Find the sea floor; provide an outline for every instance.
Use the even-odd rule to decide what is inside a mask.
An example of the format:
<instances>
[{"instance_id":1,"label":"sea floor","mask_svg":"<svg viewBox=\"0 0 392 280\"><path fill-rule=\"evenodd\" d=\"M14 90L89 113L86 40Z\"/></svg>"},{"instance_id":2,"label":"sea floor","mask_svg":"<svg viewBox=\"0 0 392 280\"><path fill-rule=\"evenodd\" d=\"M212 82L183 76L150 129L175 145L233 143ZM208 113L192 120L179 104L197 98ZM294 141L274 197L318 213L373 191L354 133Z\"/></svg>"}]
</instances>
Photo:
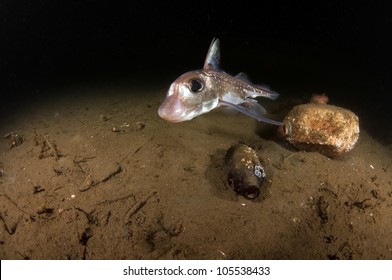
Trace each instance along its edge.
<instances>
[{"instance_id":1,"label":"sea floor","mask_svg":"<svg viewBox=\"0 0 392 280\"><path fill-rule=\"evenodd\" d=\"M97 87L81 86L33 95L5 113L0 128L0 259L392 259L392 147L382 144L362 129L359 141L353 150L340 159L330 159L316 152L297 151L277 136L275 127L255 121L243 115L226 114L217 110L185 123L171 124L159 118L157 110L168 89L164 86L154 89L102 86ZM268 196L251 201L239 196L227 185L226 176L222 168L226 151L240 141L257 150L267 174L264 186ZM284 99L266 105L271 117L280 120L284 107L287 111L296 101Z\"/></svg>"}]
</instances>

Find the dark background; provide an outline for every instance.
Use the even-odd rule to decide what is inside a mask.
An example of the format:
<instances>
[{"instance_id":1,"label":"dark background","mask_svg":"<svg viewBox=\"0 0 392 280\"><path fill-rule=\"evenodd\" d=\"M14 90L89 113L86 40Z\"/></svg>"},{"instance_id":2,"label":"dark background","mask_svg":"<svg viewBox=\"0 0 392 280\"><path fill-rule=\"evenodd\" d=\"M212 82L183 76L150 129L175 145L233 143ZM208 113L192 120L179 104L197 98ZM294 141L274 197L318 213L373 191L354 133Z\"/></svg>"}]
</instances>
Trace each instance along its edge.
<instances>
[{"instance_id":1,"label":"dark background","mask_svg":"<svg viewBox=\"0 0 392 280\"><path fill-rule=\"evenodd\" d=\"M113 83L127 80L142 84L157 84L167 85L182 73L202 67L207 50L213 37L218 37L221 41L223 69L232 74L242 71L246 71L254 82L268 84L283 96L309 96L313 93L327 93L332 103L350 108L360 116L361 124L383 138L391 136L390 99L391 89L392 11L387 1L382 2L356 3L361 1L312 1L307 4L297 1L171 1L48 1L0 0L0 86L3 104L17 100L26 95L36 94L48 88L65 86L77 83ZM381 126L374 128L375 122Z\"/></svg>"}]
</instances>

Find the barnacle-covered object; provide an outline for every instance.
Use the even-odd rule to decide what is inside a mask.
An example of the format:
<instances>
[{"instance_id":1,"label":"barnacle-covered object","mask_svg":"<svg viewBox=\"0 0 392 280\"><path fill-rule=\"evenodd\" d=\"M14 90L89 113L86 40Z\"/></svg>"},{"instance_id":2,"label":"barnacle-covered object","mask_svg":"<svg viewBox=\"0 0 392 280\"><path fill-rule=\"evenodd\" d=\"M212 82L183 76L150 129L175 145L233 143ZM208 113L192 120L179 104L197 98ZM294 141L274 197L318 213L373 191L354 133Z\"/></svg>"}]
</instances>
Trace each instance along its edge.
<instances>
[{"instance_id":1,"label":"barnacle-covered object","mask_svg":"<svg viewBox=\"0 0 392 280\"><path fill-rule=\"evenodd\" d=\"M346 109L339 107L322 103L310 103L296 106L288 113L283 122L284 125L280 128L280 132L283 137L296 148L300 150L311 151L316 151L329 157L337 157L353 149L358 140L360 131L359 126L359 119L354 113Z\"/></svg>"}]
</instances>

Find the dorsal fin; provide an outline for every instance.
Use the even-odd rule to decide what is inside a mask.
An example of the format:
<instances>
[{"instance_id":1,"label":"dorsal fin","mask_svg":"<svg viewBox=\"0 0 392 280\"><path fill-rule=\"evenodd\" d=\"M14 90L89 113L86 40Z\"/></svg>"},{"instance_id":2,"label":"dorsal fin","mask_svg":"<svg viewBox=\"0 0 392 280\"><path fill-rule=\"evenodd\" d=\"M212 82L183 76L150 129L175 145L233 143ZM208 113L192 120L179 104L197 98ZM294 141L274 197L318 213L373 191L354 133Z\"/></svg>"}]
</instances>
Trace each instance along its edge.
<instances>
[{"instance_id":1,"label":"dorsal fin","mask_svg":"<svg viewBox=\"0 0 392 280\"><path fill-rule=\"evenodd\" d=\"M251 83L246 73L242 72L241 72L239 73L235 76L235 77L242 80L243 81L247 83Z\"/></svg>"},{"instance_id":2,"label":"dorsal fin","mask_svg":"<svg viewBox=\"0 0 392 280\"><path fill-rule=\"evenodd\" d=\"M213 69L216 70L220 69L220 44L219 39L215 38L212 41L207 54L204 65L203 69L205 70L209 70Z\"/></svg>"}]
</instances>

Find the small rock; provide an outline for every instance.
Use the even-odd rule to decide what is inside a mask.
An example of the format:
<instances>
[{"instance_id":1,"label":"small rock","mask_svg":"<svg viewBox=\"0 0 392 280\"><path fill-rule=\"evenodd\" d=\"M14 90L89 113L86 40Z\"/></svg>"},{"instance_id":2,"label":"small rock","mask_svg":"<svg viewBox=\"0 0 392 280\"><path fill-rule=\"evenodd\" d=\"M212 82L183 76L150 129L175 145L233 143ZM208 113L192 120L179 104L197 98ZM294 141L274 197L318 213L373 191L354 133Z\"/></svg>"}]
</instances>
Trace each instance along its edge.
<instances>
[{"instance_id":1,"label":"small rock","mask_svg":"<svg viewBox=\"0 0 392 280\"><path fill-rule=\"evenodd\" d=\"M136 129L136 131L139 131L145 128L145 126L144 122L138 121L135 123Z\"/></svg>"},{"instance_id":2,"label":"small rock","mask_svg":"<svg viewBox=\"0 0 392 280\"><path fill-rule=\"evenodd\" d=\"M311 151L316 151L329 157L335 157L343 154L351 150L357 142L359 137L359 121L357 116L352 112L346 109L331 105L320 103L310 103L296 106L289 112L283 122L284 124L280 129L280 134L295 147L300 150Z\"/></svg>"},{"instance_id":3,"label":"small rock","mask_svg":"<svg viewBox=\"0 0 392 280\"><path fill-rule=\"evenodd\" d=\"M100 114L100 120L104 122L105 122L111 119L111 117L106 115Z\"/></svg>"},{"instance_id":4,"label":"small rock","mask_svg":"<svg viewBox=\"0 0 392 280\"><path fill-rule=\"evenodd\" d=\"M33 188L33 194L35 194L45 191L45 190L42 186L38 185L35 185Z\"/></svg>"},{"instance_id":5,"label":"small rock","mask_svg":"<svg viewBox=\"0 0 392 280\"><path fill-rule=\"evenodd\" d=\"M112 132L121 134L124 133L125 133L125 129L120 129L116 127L113 127L112 130Z\"/></svg>"},{"instance_id":6,"label":"small rock","mask_svg":"<svg viewBox=\"0 0 392 280\"><path fill-rule=\"evenodd\" d=\"M22 144L24 141L24 137L19 134L15 132L10 132L5 135L4 138L10 141L10 145L11 145L10 149L11 149Z\"/></svg>"}]
</instances>

